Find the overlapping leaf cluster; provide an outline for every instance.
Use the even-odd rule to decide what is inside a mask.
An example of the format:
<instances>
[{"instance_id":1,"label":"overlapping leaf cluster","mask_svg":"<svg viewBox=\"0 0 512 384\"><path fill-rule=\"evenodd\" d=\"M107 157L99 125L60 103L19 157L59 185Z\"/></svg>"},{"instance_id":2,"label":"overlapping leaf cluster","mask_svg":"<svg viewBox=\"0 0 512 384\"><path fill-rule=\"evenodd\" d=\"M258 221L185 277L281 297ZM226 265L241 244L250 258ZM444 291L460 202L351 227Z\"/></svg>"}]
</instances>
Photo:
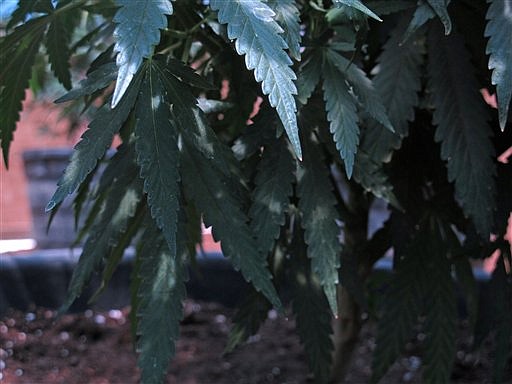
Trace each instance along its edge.
<instances>
[{"instance_id":1,"label":"overlapping leaf cluster","mask_svg":"<svg viewBox=\"0 0 512 384\"><path fill-rule=\"evenodd\" d=\"M281 293L287 292L311 369L320 384L328 381L341 340L332 340L333 324L342 329L334 334L357 330L332 321L342 310L355 310L341 318L359 318L363 308L379 323L372 379L378 381L400 354L412 331L420 325L424 334L424 379L429 382L448 382L453 361L457 319L453 269L467 300L472 325L478 315L478 298L468 258L499 247L502 261L492 279L500 290L492 315L498 334L511 336L505 326L510 289L510 258L504 238L507 214L495 215L495 206L505 210L509 173L496 166L495 158L508 144L491 138L507 128L511 96L510 11L509 0L488 0L489 8L471 6L470 1L428 0L336 0L332 2L288 0L134 1L78 1L20 0L0 41L0 138L5 164L36 59L43 57L58 81L69 91L56 102L82 102L92 117L46 209L55 212L66 197L75 193L76 222L85 215L79 238L85 238L82 254L74 272L63 311L80 295L95 271L103 278L95 297L106 287L127 247L136 246L132 288L132 319L143 383L163 382L168 362L175 353L186 290L187 271L200 241L201 222L210 227L224 254L250 285L250 292L235 318L227 352L258 330L271 306L284 312ZM390 253L394 255L396 273L392 276L381 305L366 288L376 261ZM73 56L85 46L96 52L82 81L74 85ZM392 212L383 228L375 232L372 228L372 205L379 199ZM498 114L485 103L478 90L496 86ZM496 378L502 378L509 343L499 342L504 357L496 358ZM467 29L475 23L482 26L480 43L467 38ZM116 138L122 143L112 152L108 150ZM491 232L500 240L494 245L488 243Z\"/></svg>"}]
</instances>

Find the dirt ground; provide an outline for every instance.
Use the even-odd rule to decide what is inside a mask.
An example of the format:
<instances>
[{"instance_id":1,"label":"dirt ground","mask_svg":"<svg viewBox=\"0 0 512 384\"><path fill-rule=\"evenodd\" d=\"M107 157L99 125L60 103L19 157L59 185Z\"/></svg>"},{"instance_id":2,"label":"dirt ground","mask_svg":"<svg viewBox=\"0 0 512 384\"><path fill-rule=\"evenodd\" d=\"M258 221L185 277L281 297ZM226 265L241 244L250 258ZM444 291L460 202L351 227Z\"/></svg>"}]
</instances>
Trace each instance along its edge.
<instances>
[{"instance_id":1,"label":"dirt ground","mask_svg":"<svg viewBox=\"0 0 512 384\"><path fill-rule=\"evenodd\" d=\"M0 322L0 382L12 384L22 383L35 384L83 383L98 384L117 383L121 384L138 383L139 374L136 365L136 356L132 348L127 309L102 312L87 311L83 313L63 316L55 320L55 311L40 308L31 312L10 311ZM308 373L305 357L294 329L294 322L279 316L272 310L260 332L230 355L222 356L230 325L229 318L233 312L217 304L187 301L176 356L170 366L167 383L193 384L212 383L238 383L242 384L271 383L313 383L312 377ZM469 342L460 339L452 379L455 383L490 383L492 354L487 346L479 353L471 352ZM416 339L407 344L404 355L391 369L381 383L421 383L419 346L421 335ZM371 353L375 346L372 326L368 323L363 329L361 341L357 348L347 379L347 383L366 383L370 377ZM512 367L508 367L507 380L512 383Z\"/></svg>"}]
</instances>

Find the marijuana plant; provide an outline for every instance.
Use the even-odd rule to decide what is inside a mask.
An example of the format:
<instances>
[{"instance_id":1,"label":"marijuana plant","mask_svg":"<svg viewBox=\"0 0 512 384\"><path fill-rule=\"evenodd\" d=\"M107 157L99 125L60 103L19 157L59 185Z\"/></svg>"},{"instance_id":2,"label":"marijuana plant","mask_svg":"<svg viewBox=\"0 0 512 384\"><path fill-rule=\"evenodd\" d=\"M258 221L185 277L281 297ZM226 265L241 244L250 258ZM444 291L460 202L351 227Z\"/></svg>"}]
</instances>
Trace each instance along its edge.
<instances>
[{"instance_id":1,"label":"marijuana plant","mask_svg":"<svg viewBox=\"0 0 512 384\"><path fill-rule=\"evenodd\" d=\"M449 382L453 362L461 291L469 321L476 333L476 346L492 330L496 343L494 381L501 381L509 353L512 328L512 263L510 245L505 239L507 220L512 209L512 169L495 158L511 145L510 104L512 93L512 0L271 0L20 0L0 39L0 137L4 163L8 165L9 149L36 60L44 56L57 80L69 91L55 102L73 103L94 113L46 210L54 213L66 197L73 193L77 223L84 206L89 207L78 236L86 238L63 310L79 296L95 270L102 274L105 287L130 243L137 247L132 284L132 320L143 383L161 382L174 352L186 291L187 269L200 241L201 221L213 228L213 237L221 242L223 253L250 284L251 290L235 317L227 349L231 350L257 330L269 308L292 312L311 368L318 383L342 379L360 329L363 310L379 324L371 382L378 382L401 352L414 327L421 326L425 335L423 354L425 382ZM488 311L479 311L479 298L470 260L488 257L499 254L491 282L494 294ZM376 294L372 269L377 261L392 251L394 273ZM378 199L386 201L390 217L375 233L367 230L371 206ZM79 83L70 74L78 56L92 58ZM484 100L479 89L489 89L497 95L497 114ZM284 309L280 296L284 288L291 294L291 309ZM113 156L105 156L116 135L121 142Z\"/></svg>"}]
</instances>

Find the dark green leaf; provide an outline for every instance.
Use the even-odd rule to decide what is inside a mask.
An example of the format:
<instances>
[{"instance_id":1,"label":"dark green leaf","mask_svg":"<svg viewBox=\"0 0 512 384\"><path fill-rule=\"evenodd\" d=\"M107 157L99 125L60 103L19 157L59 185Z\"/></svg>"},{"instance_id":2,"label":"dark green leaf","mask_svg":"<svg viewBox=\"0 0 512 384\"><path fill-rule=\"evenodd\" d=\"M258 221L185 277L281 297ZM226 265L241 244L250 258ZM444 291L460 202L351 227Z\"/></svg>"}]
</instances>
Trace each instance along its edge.
<instances>
[{"instance_id":1,"label":"dark green leaf","mask_svg":"<svg viewBox=\"0 0 512 384\"><path fill-rule=\"evenodd\" d=\"M267 318L268 312L271 308L268 301L262 295L255 291L251 291L248 295L246 295L242 303L238 306L238 310L233 318L233 325L230 331L226 347L224 353L231 353L236 347L248 339L252 335L256 334L256 333Z\"/></svg>"},{"instance_id":2,"label":"dark green leaf","mask_svg":"<svg viewBox=\"0 0 512 384\"><path fill-rule=\"evenodd\" d=\"M46 35L46 39L45 43L51 68L59 82L68 90L72 87L69 61L71 54L70 44L76 24L80 21L80 11L75 8L68 11L53 15ZM57 7L58 11L62 7Z\"/></svg>"},{"instance_id":3,"label":"dark green leaf","mask_svg":"<svg viewBox=\"0 0 512 384\"><path fill-rule=\"evenodd\" d=\"M451 34L452 24L447 8L449 1L445 0L426 0L443 24L445 29L445 35Z\"/></svg>"},{"instance_id":4,"label":"dark green leaf","mask_svg":"<svg viewBox=\"0 0 512 384\"><path fill-rule=\"evenodd\" d=\"M95 167L98 161L104 154L107 149L111 146L114 135L117 133L127 118L136 100L139 89L139 85L142 75L137 76L128 89L126 95L115 109L111 109L107 103L97 112L93 120L89 125L89 129L83 134L80 142L75 146L75 150L64 174L59 181L57 189L46 207L46 211L52 210L54 206L64 200L69 194L73 193L86 177Z\"/></svg>"},{"instance_id":5,"label":"dark green leaf","mask_svg":"<svg viewBox=\"0 0 512 384\"><path fill-rule=\"evenodd\" d=\"M217 169L211 165L211 161L195 148L193 139L189 135L184 134L184 145L181 149L182 177L187 195L191 196L199 210L203 212L205 225L213 227L213 236L216 241L220 241L224 255L230 258L235 268L241 271L245 279L251 282L257 291L261 291L276 308L281 308L281 304L271 280L272 276L266 267L267 263L265 259L258 250L258 245L247 223L248 219L241 209L241 205L226 181L224 175Z\"/></svg>"},{"instance_id":6,"label":"dark green leaf","mask_svg":"<svg viewBox=\"0 0 512 384\"><path fill-rule=\"evenodd\" d=\"M180 80L192 86L203 89L209 90L216 89L212 84L199 75L191 68L185 65L180 61L173 58L169 58L167 62L167 66L170 72L175 76L180 78Z\"/></svg>"},{"instance_id":7,"label":"dark green leaf","mask_svg":"<svg viewBox=\"0 0 512 384\"><path fill-rule=\"evenodd\" d=\"M374 119L383 125L384 127L393 132L394 129L388 117L383 101L371 81L366 75L362 69L353 64L347 59L335 52L331 51L332 59L332 63L337 66L338 70L345 75L347 81L353 88L354 93L358 98L364 110Z\"/></svg>"},{"instance_id":8,"label":"dark green leaf","mask_svg":"<svg viewBox=\"0 0 512 384\"><path fill-rule=\"evenodd\" d=\"M0 44L0 61L2 64L0 71L0 115L2 119L0 126L0 141L4 163L8 167L9 150L16 124L19 119L23 101L25 97L25 91L28 86L32 71L32 66L34 62L44 35L45 24L33 19L33 23L28 23L16 28L14 32L8 37L2 40ZM14 44L9 37L17 35L23 36Z\"/></svg>"},{"instance_id":9,"label":"dark green leaf","mask_svg":"<svg viewBox=\"0 0 512 384\"><path fill-rule=\"evenodd\" d=\"M283 49L289 48L281 35L282 29L273 18L274 13L270 7L260 0L249 2L238 0L211 0L211 8L219 11L218 18L220 23L228 25L228 38L236 40L235 46L239 55L246 55L246 65L249 70L254 70L255 80L262 83L263 93L269 96L270 103L277 111L298 158L302 158L296 115L296 103L293 95L298 93L293 81L297 78L290 67L292 61Z\"/></svg>"},{"instance_id":10,"label":"dark green leaf","mask_svg":"<svg viewBox=\"0 0 512 384\"><path fill-rule=\"evenodd\" d=\"M383 313L378 323L376 342L376 348L373 354L371 383L377 383L399 356L406 342L412 335L413 327L417 322L421 309L422 290L421 283L424 279L421 252L425 252L425 237L420 237L411 244L406 257L401 260L397 272L387 293L383 308ZM394 257L399 257L396 253Z\"/></svg>"},{"instance_id":11,"label":"dark green leaf","mask_svg":"<svg viewBox=\"0 0 512 384\"><path fill-rule=\"evenodd\" d=\"M179 161L177 139L178 133L171 110L165 96L165 90L158 72L151 63L148 67L135 108L136 121L135 126L137 161L140 167L140 174L144 181L144 190L148 195L147 199L151 214L159 229L161 229L169 247L172 256L176 254L177 212L179 208Z\"/></svg>"},{"instance_id":12,"label":"dark green leaf","mask_svg":"<svg viewBox=\"0 0 512 384\"><path fill-rule=\"evenodd\" d=\"M253 202L249 212L251 220L250 226L256 235L260 251L265 255L273 248L275 240L279 237L281 227L285 222L285 212L287 211L290 197L293 192L293 183L295 179L295 162L286 142L281 139L264 148L255 181L256 186L253 195Z\"/></svg>"},{"instance_id":13,"label":"dark green leaf","mask_svg":"<svg viewBox=\"0 0 512 384\"><path fill-rule=\"evenodd\" d=\"M344 162L347 175L350 178L352 174L355 156L359 142L359 132L357 111L355 101L351 94L343 76L336 64L337 56L335 56L333 51L328 50L325 54L322 70L323 80L324 99L326 104L327 118L330 123L330 129L337 148Z\"/></svg>"},{"instance_id":14,"label":"dark green leaf","mask_svg":"<svg viewBox=\"0 0 512 384\"><path fill-rule=\"evenodd\" d=\"M340 7L345 6L352 7L369 16L373 18L378 21L382 21L382 19L378 16L371 10L366 7L360 0L333 0L334 4L336 7Z\"/></svg>"},{"instance_id":15,"label":"dark green leaf","mask_svg":"<svg viewBox=\"0 0 512 384\"><path fill-rule=\"evenodd\" d=\"M6 28L10 29L20 22L24 22L28 17L34 13L51 13L53 10L52 0L19 0L17 7L12 14Z\"/></svg>"},{"instance_id":16,"label":"dark green leaf","mask_svg":"<svg viewBox=\"0 0 512 384\"><path fill-rule=\"evenodd\" d=\"M433 123L437 126L435 140L441 142L441 158L447 161L448 173L448 180L455 183L455 197L461 204L465 214L471 217L480 235L487 239L492 229L493 221L493 209L495 202L495 165L493 161L494 151L490 138L492 131L486 120L487 112L484 102L478 90L479 86L474 76L469 55L465 49L463 39L454 32L445 38L438 27L433 27L429 35L429 54L428 73L434 108Z\"/></svg>"},{"instance_id":17,"label":"dark green leaf","mask_svg":"<svg viewBox=\"0 0 512 384\"><path fill-rule=\"evenodd\" d=\"M292 284L292 309L296 319L297 329L301 342L304 346L309 366L315 377L315 381L319 383L327 383L329 378L332 359L333 343L331 338L332 334L332 329L331 325L332 317L329 309L329 305L324 296L320 285L315 275L311 274L310 269L303 264L302 266L297 265L293 271L294 274ZM298 264L302 261L304 264L304 260L298 260Z\"/></svg>"},{"instance_id":18,"label":"dark green leaf","mask_svg":"<svg viewBox=\"0 0 512 384\"><path fill-rule=\"evenodd\" d=\"M329 171L324 162L323 154L315 143L307 141L307 155L297 171L299 206L302 216L302 223L305 230L305 241L308 246L307 254L311 259L312 270L318 277L327 298L333 314L337 315L336 285L339 283L338 270L340 263L341 244L339 238L340 229L337 224L337 212L335 208L336 202L331 181L329 177Z\"/></svg>"},{"instance_id":19,"label":"dark green leaf","mask_svg":"<svg viewBox=\"0 0 512 384\"><path fill-rule=\"evenodd\" d=\"M314 50L309 53L308 57L304 63L300 67L298 74L297 84L298 94L297 98L301 103L305 105L313 93L316 87L320 80L321 72L319 69L322 64L322 60L321 51Z\"/></svg>"},{"instance_id":20,"label":"dark green leaf","mask_svg":"<svg viewBox=\"0 0 512 384\"><path fill-rule=\"evenodd\" d=\"M426 383L450 383L452 367L456 351L457 311L457 305L451 271L451 265L447 258L445 243L438 233L429 235L430 247L425 255L427 262L426 271L429 277L425 279L426 299L426 321L424 326L426 337L425 342L424 365L423 376Z\"/></svg>"},{"instance_id":21,"label":"dark green leaf","mask_svg":"<svg viewBox=\"0 0 512 384\"><path fill-rule=\"evenodd\" d=\"M117 73L117 66L112 62L103 65L88 74L86 79L80 81L79 87L75 88L56 100L55 103L60 103L72 100L75 100L81 97L93 94L93 93L106 87L116 79Z\"/></svg>"},{"instance_id":22,"label":"dark green leaf","mask_svg":"<svg viewBox=\"0 0 512 384\"><path fill-rule=\"evenodd\" d=\"M137 312L137 352L139 353L138 366L141 370L141 383L146 384L162 383L170 360L176 354L176 342L179 336L179 327L183 314L183 301L186 296L185 279L186 281L185 259L186 251L180 246L177 255L170 254L167 243L156 227L149 227L144 235L144 244L140 251L140 258Z\"/></svg>"},{"instance_id":23,"label":"dark green leaf","mask_svg":"<svg viewBox=\"0 0 512 384\"><path fill-rule=\"evenodd\" d=\"M490 55L488 68L492 71L492 84L496 85L500 127L504 131L508 116L508 112L512 97L512 49L510 49L512 32L512 22L511 11L512 5L510 0L489 0L486 2L491 3L486 18L489 20L485 30L485 36L490 38L485 52Z\"/></svg>"},{"instance_id":24,"label":"dark green leaf","mask_svg":"<svg viewBox=\"0 0 512 384\"><path fill-rule=\"evenodd\" d=\"M287 44L290 53L292 57L299 61L301 58L300 47L301 37L300 35L299 12L295 3L295 0L270 0L268 3L269 7L275 12L275 19L284 30L283 37Z\"/></svg>"},{"instance_id":25,"label":"dark green leaf","mask_svg":"<svg viewBox=\"0 0 512 384\"><path fill-rule=\"evenodd\" d=\"M73 272L66 299L61 308L61 312L66 311L69 307L80 294L90 278L92 274L100 265L102 261L116 246L124 234L131 219L136 214L136 209L142 197L140 181L137 177L136 169L134 166L130 172L117 179L113 186L102 210L90 230L78 263Z\"/></svg>"},{"instance_id":26,"label":"dark green leaf","mask_svg":"<svg viewBox=\"0 0 512 384\"><path fill-rule=\"evenodd\" d=\"M412 0L378 0L374 1L368 1L367 3L369 8L373 10L376 14L381 15L387 15L393 13L402 11L413 7L416 5L416 1Z\"/></svg>"},{"instance_id":27,"label":"dark green leaf","mask_svg":"<svg viewBox=\"0 0 512 384\"><path fill-rule=\"evenodd\" d=\"M428 3L424 2L420 2L417 7L410 22L401 39L399 44L403 44L417 31L430 20L434 18L436 14L432 8Z\"/></svg>"},{"instance_id":28,"label":"dark green leaf","mask_svg":"<svg viewBox=\"0 0 512 384\"><path fill-rule=\"evenodd\" d=\"M160 29L167 28L167 20L166 15L172 15L173 9L170 0L116 0L120 7L117 11L113 21L118 23L114 33L116 40L114 51L118 52L116 62L119 69L117 77L117 81L112 100L112 108L117 105L127 90L132 80L139 68L144 57L148 58L151 56L153 48L160 40Z\"/></svg>"}]
</instances>

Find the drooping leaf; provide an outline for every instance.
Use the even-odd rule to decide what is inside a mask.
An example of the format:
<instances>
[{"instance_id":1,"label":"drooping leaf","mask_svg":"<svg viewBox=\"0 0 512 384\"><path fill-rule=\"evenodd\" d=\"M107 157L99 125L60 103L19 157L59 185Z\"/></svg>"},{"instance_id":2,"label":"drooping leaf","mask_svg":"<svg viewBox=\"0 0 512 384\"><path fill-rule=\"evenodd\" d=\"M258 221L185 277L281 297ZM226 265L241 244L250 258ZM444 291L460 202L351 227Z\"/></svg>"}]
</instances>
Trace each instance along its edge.
<instances>
[{"instance_id":1,"label":"drooping leaf","mask_svg":"<svg viewBox=\"0 0 512 384\"><path fill-rule=\"evenodd\" d=\"M19 23L25 21L27 17L34 13L43 13L50 14L53 10L52 0L19 0L17 7L13 12L8 23L7 24L6 28L10 29L15 26Z\"/></svg>"},{"instance_id":2,"label":"drooping leaf","mask_svg":"<svg viewBox=\"0 0 512 384\"><path fill-rule=\"evenodd\" d=\"M117 73L117 66L112 61L101 66L88 74L86 78L80 81L79 86L66 93L66 94L55 100L55 103L60 103L75 100L81 97L93 94L93 93L106 87L116 79Z\"/></svg>"},{"instance_id":3,"label":"drooping leaf","mask_svg":"<svg viewBox=\"0 0 512 384\"><path fill-rule=\"evenodd\" d=\"M117 244L119 240L123 235L131 218L135 215L136 209L142 197L141 188L141 183L137 176L137 170L134 166L130 172L117 179L112 188L109 196L105 201L103 209L98 216L90 230L78 263L73 272L66 299L60 310L62 312L66 311L69 307L80 294L91 277L92 273L99 267L102 261Z\"/></svg>"},{"instance_id":4,"label":"drooping leaf","mask_svg":"<svg viewBox=\"0 0 512 384\"><path fill-rule=\"evenodd\" d=\"M291 274L291 288L292 310L296 320L297 331L305 351L309 366L315 377L315 382L322 383L327 383L331 372L332 352L334 348L332 338L332 316L329 309L329 305L323 293L317 277L311 271L305 259L304 251L301 249L293 253L294 255L290 268Z\"/></svg>"},{"instance_id":5,"label":"drooping leaf","mask_svg":"<svg viewBox=\"0 0 512 384\"><path fill-rule=\"evenodd\" d=\"M256 235L260 251L265 255L272 249L275 241L279 237L281 227L285 221L285 212L287 211L290 197L293 191L292 183L295 181L295 162L286 142L282 140L278 140L265 148L258 169L258 173L255 180L256 185L253 195L253 202L249 212L251 220L250 226Z\"/></svg>"},{"instance_id":6,"label":"drooping leaf","mask_svg":"<svg viewBox=\"0 0 512 384\"><path fill-rule=\"evenodd\" d=\"M292 57L299 61L301 60L300 45L301 41L300 30L299 10L298 10L294 0L270 0L268 3L269 7L275 12L275 19L284 30L283 37L287 44L290 53Z\"/></svg>"},{"instance_id":7,"label":"drooping leaf","mask_svg":"<svg viewBox=\"0 0 512 384\"><path fill-rule=\"evenodd\" d=\"M127 222L125 230L117 240L115 245L106 256L105 265L102 272L100 285L91 297L88 302L93 303L107 288L110 281L114 273L122 260L126 250L130 245L134 237L140 229L143 221L146 215L146 208L145 204L139 204L135 213L131 219Z\"/></svg>"},{"instance_id":8,"label":"drooping leaf","mask_svg":"<svg viewBox=\"0 0 512 384\"><path fill-rule=\"evenodd\" d=\"M173 58L169 58L166 63L167 67L172 74L177 77L182 81L192 86L203 89L208 90L216 89L215 86L210 83L205 79L201 76L196 73L193 69L185 65L180 61Z\"/></svg>"},{"instance_id":9,"label":"drooping leaf","mask_svg":"<svg viewBox=\"0 0 512 384\"><path fill-rule=\"evenodd\" d=\"M364 5L360 0L333 0L335 6L338 7L346 6L355 8L356 9L372 18L373 18L378 21L382 21L382 19L378 16L371 10Z\"/></svg>"},{"instance_id":10,"label":"drooping leaf","mask_svg":"<svg viewBox=\"0 0 512 384\"><path fill-rule=\"evenodd\" d=\"M262 292L275 308L281 308L281 304L271 280L271 275L266 267L267 263L264 257L258 250L258 245L252 234L248 224L248 219L241 209L241 205L226 181L226 177L219 170L212 166L211 162L197 149L193 140L189 135L183 134L184 144L181 150L182 177L185 189L188 195L193 199L196 206L203 214L205 225L214 227L212 233L215 240L220 241L224 255L230 259L236 269L241 271L246 280L252 283L256 290Z\"/></svg>"},{"instance_id":11,"label":"drooping leaf","mask_svg":"<svg viewBox=\"0 0 512 384\"><path fill-rule=\"evenodd\" d=\"M492 230L495 189L495 165L493 161L494 151L490 137L493 133L486 120L487 111L484 103L478 91L479 87L472 71L471 62L461 37L454 33L445 38L438 27L432 27L429 36L429 61L428 65L429 83L432 93L432 101L434 106L433 123L437 126L435 140L441 142L441 158L447 161L448 173L448 180L455 183L455 197L462 206L465 214L471 217L480 235L486 239Z\"/></svg>"},{"instance_id":12,"label":"drooping leaf","mask_svg":"<svg viewBox=\"0 0 512 384\"><path fill-rule=\"evenodd\" d=\"M226 347L224 353L231 353L239 345L256 333L267 318L268 312L271 308L268 301L259 293L255 291L251 291L248 295L246 295L243 301L239 306L237 311L233 318L233 325L230 331Z\"/></svg>"},{"instance_id":13,"label":"drooping leaf","mask_svg":"<svg viewBox=\"0 0 512 384\"><path fill-rule=\"evenodd\" d=\"M355 156L359 142L359 132L357 110L354 98L349 92L349 88L342 74L338 69L335 63L337 58L330 50L325 52L323 65L322 69L324 98L327 112L327 118L330 123L330 130L339 152L344 162L347 175L350 178L352 174Z\"/></svg>"},{"instance_id":14,"label":"drooping leaf","mask_svg":"<svg viewBox=\"0 0 512 384\"><path fill-rule=\"evenodd\" d=\"M169 247L170 253L173 257L176 252L177 212L179 208L179 179L178 132L168 103L165 96L165 89L157 71L151 63L147 69L135 109L136 119L135 127L137 162L140 167L140 174L144 181L144 190L148 195L147 199L151 214L159 229L161 229Z\"/></svg>"},{"instance_id":15,"label":"drooping leaf","mask_svg":"<svg viewBox=\"0 0 512 384\"><path fill-rule=\"evenodd\" d=\"M176 342L179 336L179 327L183 314L183 301L186 296L185 282L186 278L185 260L186 250L179 245L177 255L171 255L167 243L156 227L151 227L146 230L144 237L144 243L139 253L140 258L137 311L137 336L136 349L139 354L138 366L141 370L141 383L146 384L161 383L167 370L170 359L176 354Z\"/></svg>"},{"instance_id":16,"label":"drooping leaf","mask_svg":"<svg viewBox=\"0 0 512 384\"><path fill-rule=\"evenodd\" d=\"M245 60L247 69L254 70L255 80L262 83L262 89L264 94L269 96L270 103L277 111L298 158L302 160L302 155L298 133L296 113L296 103L293 95L298 93L293 81L297 78L290 67L292 61L283 49L289 48L282 36L282 29L273 18L275 14L269 6L260 0L255 0L250 2L241 0L211 0L212 9L219 11L218 18L220 23L228 25L228 38L236 40L235 45L238 55L246 55Z\"/></svg>"},{"instance_id":17,"label":"drooping leaf","mask_svg":"<svg viewBox=\"0 0 512 384\"><path fill-rule=\"evenodd\" d=\"M301 103L305 105L313 93L316 87L320 80L321 73L318 69L322 66L322 57L321 52L317 50L312 50L314 51L310 52L306 60L300 67L298 74L297 84L298 94L297 98Z\"/></svg>"},{"instance_id":18,"label":"drooping leaf","mask_svg":"<svg viewBox=\"0 0 512 384\"><path fill-rule=\"evenodd\" d=\"M487 0L490 4L486 18L489 20L485 30L485 36L489 38L486 50L486 54L490 54L488 67L492 72L492 84L496 86L500 127L504 131L508 117L508 113L512 97L512 51L511 47L512 25L512 2L509 0Z\"/></svg>"},{"instance_id":19,"label":"drooping leaf","mask_svg":"<svg viewBox=\"0 0 512 384\"><path fill-rule=\"evenodd\" d=\"M395 254L395 258L400 256L400 262L384 302L382 315L378 322L376 341L376 348L373 355L371 383L377 383L399 356L407 341L412 335L413 328L416 323L421 312L421 302L423 294L422 284L424 277L422 252L424 253L429 241L428 236L422 236L419 233L409 246L405 256Z\"/></svg>"},{"instance_id":20,"label":"drooping leaf","mask_svg":"<svg viewBox=\"0 0 512 384\"><path fill-rule=\"evenodd\" d=\"M311 262L312 271L317 275L325 293L333 314L337 315L337 309L336 286L339 282L338 271L340 264L341 245L338 237L340 229L337 224L336 200L333 192L333 188L322 152L318 149L318 145L308 140L307 145L307 155L304 159L304 163L298 168L297 173L298 186L297 191L299 198L299 208L302 214L302 225L305 230L305 241L308 246L307 252Z\"/></svg>"},{"instance_id":21,"label":"drooping leaf","mask_svg":"<svg viewBox=\"0 0 512 384\"><path fill-rule=\"evenodd\" d=\"M452 24L447 8L449 1L445 0L426 0L427 2L441 21L443 23L445 31L445 35L451 34Z\"/></svg>"},{"instance_id":22,"label":"drooping leaf","mask_svg":"<svg viewBox=\"0 0 512 384\"><path fill-rule=\"evenodd\" d=\"M172 15L173 9L170 0L141 0L137 1L129 0L115 0L120 7L117 11L113 21L118 24L114 32L114 36L116 40L114 51L118 52L116 62L118 69L117 81L112 100L112 106L113 108L118 104L128 88L132 80L139 68L144 57L148 58L152 53L153 47L160 41L160 29L167 28L167 20L166 15Z\"/></svg>"},{"instance_id":23,"label":"drooping leaf","mask_svg":"<svg viewBox=\"0 0 512 384\"><path fill-rule=\"evenodd\" d=\"M414 108L419 104L418 92L421 88L421 82L424 48L418 36L411 37L404 44L399 45L401 37L406 26L402 22L393 31L390 38L384 45L384 49L378 60L378 65L375 70L377 73L374 79L374 85L384 105L392 125L396 129L394 133L379 124L370 121L368 128L364 132L355 165L354 177L366 189L397 206L397 202L392 192L392 188L382 168L384 162L388 162L391 158L393 150L398 149L401 145L403 137L407 136L409 121L413 121L415 114Z\"/></svg>"},{"instance_id":24,"label":"drooping leaf","mask_svg":"<svg viewBox=\"0 0 512 384\"><path fill-rule=\"evenodd\" d=\"M46 211L50 211L76 189L96 165L99 160L112 143L113 138L126 120L136 100L142 75L138 75L127 90L125 97L122 98L120 104L115 108L111 110L110 105L106 104L98 110L93 120L89 125L89 129L83 134L80 142L75 146L75 150L67 167L64 174L58 182L58 186L56 191L47 205Z\"/></svg>"},{"instance_id":25,"label":"drooping leaf","mask_svg":"<svg viewBox=\"0 0 512 384\"><path fill-rule=\"evenodd\" d=\"M422 27L430 20L436 16L435 12L429 4L425 2L420 2L417 7L410 22L401 39L399 44L403 44L408 41L411 36Z\"/></svg>"},{"instance_id":26,"label":"drooping leaf","mask_svg":"<svg viewBox=\"0 0 512 384\"><path fill-rule=\"evenodd\" d=\"M456 351L457 311L457 305L453 281L451 276L451 265L447 258L445 246L439 233L429 233L430 245L428 249L426 270L429 278L425 279L426 299L425 307L426 319L424 327L426 336L425 341L424 365L423 376L426 383L449 383Z\"/></svg>"},{"instance_id":27,"label":"drooping leaf","mask_svg":"<svg viewBox=\"0 0 512 384\"><path fill-rule=\"evenodd\" d=\"M371 80L366 75L362 69L353 64L347 59L333 51L330 51L332 62L337 67L339 71L345 75L347 81L353 88L354 93L358 98L364 110L374 119L383 125L384 127L393 132L394 130L386 111L385 107L379 93L376 90Z\"/></svg>"},{"instance_id":28,"label":"drooping leaf","mask_svg":"<svg viewBox=\"0 0 512 384\"><path fill-rule=\"evenodd\" d=\"M16 28L12 34L2 40L0 44L0 61L2 64L0 71L0 115L2 119L0 126L0 142L5 166L8 167L9 150L16 124L19 119L23 101L25 97L25 91L28 86L31 75L31 70L44 35L44 30L45 26L43 17Z\"/></svg>"},{"instance_id":29,"label":"drooping leaf","mask_svg":"<svg viewBox=\"0 0 512 384\"><path fill-rule=\"evenodd\" d=\"M59 82L69 91L72 86L69 60L72 52L70 48L70 45L74 30L80 19L80 11L75 8L69 11L53 14L46 35L46 39L45 43L51 68ZM64 5L64 3L60 3L55 10L57 13Z\"/></svg>"}]
</instances>

